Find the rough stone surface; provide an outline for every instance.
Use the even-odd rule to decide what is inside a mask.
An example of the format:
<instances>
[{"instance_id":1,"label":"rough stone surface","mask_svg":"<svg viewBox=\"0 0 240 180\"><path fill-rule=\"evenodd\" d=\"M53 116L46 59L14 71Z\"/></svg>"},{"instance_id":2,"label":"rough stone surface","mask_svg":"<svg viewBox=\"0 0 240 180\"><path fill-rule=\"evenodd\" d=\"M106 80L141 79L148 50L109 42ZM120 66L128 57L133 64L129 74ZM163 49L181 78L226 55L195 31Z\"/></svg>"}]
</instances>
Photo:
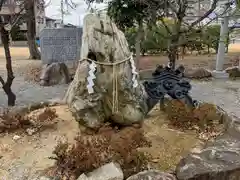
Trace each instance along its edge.
<instances>
[{"instance_id":1,"label":"rough stone surface","mask_svg":"<svg viewBox=\"0 0 240 180\"><path fill-rule=\"evenodd\" d=\"M44 176L43 176L38 179L40 180L50 180L52 179Z\"/></svg>"},{"instance_id":2,"label":"rough stone surface","mask_svg":"<svg viewBox=\"0 0 240 180\"><path fill-rule=\"evenodd\" d=\"M208 70L203 68L187 68L185 71L184 75L186 78L197 79L201 79L208 78L212 77L212 73ZM148 69L146 70L142 70L139 72L140 76L140 79L147 79L152 77L152 72L156 69Z\"/></svg>"},{"instance_id":3,"label":"rough stone surface","mask_svg":"<svg viewBox=\"0 0 240 180\"><path fill-rule=\"evenodd\" d=\"M74 79L68 89L65 99L77 121L86 126L92 128L99 128L103 122L110 119L114 122L124 125L129 125L143 121L145 116L148 111L146 103L146 96L144 88L142 84L139 84L135 89L133 86L131 68L129 61L123 62L116 66L117 82L118 104L118 112L112 113L113 107L113 80L115 80L113 73L113 67L108 65L97 65L97 70L95 74L96 78L94 81L94 94L89 94L86 87L88 83L87 80L90 61L82 61L78 66ZM115 24L110 21L110 18L103 14L97 15L93 14L89 14L84 19L81 55L81 59L89 57L97 61L106 63L117 62L127 59L131 56L126 39L123 33L117 28Z\"/></svg>"},{"instance_id":4,"label":"rough stone surface","mask_svg":"<svg viewBox=\"0 0 240 180\"><path fill-rule=\"evenodd\" d=\"M198 153L194 153L190 154L186 157L181 160L176 169L177 178L180 180L236 180L240 180L240 123L234 125L235 130L238 129L238 134L230 134L227 132L221 136L217 137L215 141L211 143L207 143L205 147ZM227 131L232 132L231 127Z\"/></svg>"},{"instance_id":5,"label":"rough stone surface","mask_svg":"<svg viewBox=\"0 0 240 180\"><path fill-rule=\"evenodd\" d=\"M44 65L42 69L42 71L40 77L40 85L45 86L50 86L58 84L68 84L70 81L70 77L69 73L68 68L64 63L53 63L49 65Z\"/></svg>"},{"instance_id":6,"label":"rough stone surface","mask_svg":"<svg viewBox=\"0 0 240 180\"><path fill-rule=\"evenodd\" d=\"M84 173L80 175L77 180L89 180L89 179Z\"/></svg>"},{"instance_id":7,"label":"rough stone surface","mask_svg":"<svg viewBox=\"0 0 240 180\"><path fill-rule=\"evenodd\" d=\"M144 171L137 174L129 177L129 178L126 179L128 180L177 180L175 176L171 174L158 171L159 170L146 170L148 171Z\"/></svg>"},{"instance_id":8,"label":"rough stone surface","mask_svg":"<svg viewBox=\"0 0 240 180\"><path fill-rule=\"evenodd\" d=\"M212 76L211 72L203 68L198 68L194 69L187 69L184 75L185 75L185 77L189 78L198 79L207 78L212 77Z\"/></svg>"},{"instance_id":9,"label":"rough stone surface","mask_svg":"<svg viewBox=\"0 0 240 180\"><path fill-rule=\"evenodd\" d=\"M92 172L88 173L87 175L83 174L77 179L80 180L123 180L124 176L119 164L113 163L109 163L97 169Z\"/></svg>"},{"instance_id":10,"label":"rough stone surface","mask_svg":"<svg viewBox=\"0 0 240 180\"><path fill-rule=\"evenodd\" d=\"M82 29L80 28L58 28L56 29L44 29L41 31L40 38L41 55L41 59L44 64L50 64L56 62L76 61L79 60L80 56L81 41Z\"/></svg>"}]
</instances>

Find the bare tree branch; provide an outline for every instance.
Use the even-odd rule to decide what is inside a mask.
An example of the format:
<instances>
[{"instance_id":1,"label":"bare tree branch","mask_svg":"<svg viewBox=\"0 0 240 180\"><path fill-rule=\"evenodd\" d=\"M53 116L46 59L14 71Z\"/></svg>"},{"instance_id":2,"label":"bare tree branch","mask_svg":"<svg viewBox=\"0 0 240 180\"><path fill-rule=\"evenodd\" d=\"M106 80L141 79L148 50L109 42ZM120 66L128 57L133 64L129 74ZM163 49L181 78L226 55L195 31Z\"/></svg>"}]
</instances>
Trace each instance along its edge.
<instances>
[{"instance_id":1,"label":"bare tree branch","mask_svg":"<svg viewBox=\"0 0 240 180\"><path fill-rule=\"evenodd\" d=\"M2 85L2 87L5 83L2 77L0 75L0 81Z\"/></svg>"},{"instance_id":2,"label":"bare tree branch","mask_svg":"<svg viewBox=\"0 0 240 180\"><path fill-rule=\"evenodd\" d=\"M217 6L218 0L213 0L212 5L211 3L211 8L202 16L191 24L189 27L189 29L190 29L201 22L206 18L215 10Z\"/></svg>"},{"instance_id":3,"label":"bare tree branch","mask_svg":"<svg viewBox=\"0 0 240 180\"><path fill-rule=\"evenodd\" d=\"M77 5L76 3L75 3L71 0L65 0L65 3L68 9L69 6L71 9L76 9Z\"/></svg>"},{"instance_id":4,"label":"bare tree branch","mask_svg":"<svg viewBox=\"0 0 240 180\"><path fill-rule=\"evenodd\" d=\"M0 82L2 83L2 87L4 91L8 97L8 104L9 106L13 106L15 105L16 95L12 92L11 87L12 83L14 79L14 75L12 69L12 62L9 45L9 31L5 30L4 23L3 24L1 17L0 20L0 27L1 37L3 44L5 53L6 61L7 79L5 82L1 76L0 77Z\"/></svg>"}]
</instances>

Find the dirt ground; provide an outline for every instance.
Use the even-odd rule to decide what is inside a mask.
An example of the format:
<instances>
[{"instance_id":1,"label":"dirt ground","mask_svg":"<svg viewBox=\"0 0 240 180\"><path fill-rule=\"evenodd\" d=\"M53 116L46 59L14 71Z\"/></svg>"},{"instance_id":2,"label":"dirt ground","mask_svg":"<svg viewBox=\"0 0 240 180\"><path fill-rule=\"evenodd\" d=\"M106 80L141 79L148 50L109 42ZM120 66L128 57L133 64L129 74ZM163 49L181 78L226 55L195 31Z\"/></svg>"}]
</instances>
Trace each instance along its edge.
<instances>
[{"instance_id":1,"label":"dirt ground","mask_svg":"<svg viewBox=\"0 0 240 180\"><path fill-rule=\"evenodd\" d=\"M79 131L77 124L66 106L56 106L55 108L59 117L56 125L51 129L47 129L30 136L21 131L3 135L3 133L0 137L0 177L7 180L11 180L17 177L23 177L23 174L33 177L36 172L40 172L48 167L51 167L54 163L54 161L48 158L53 156L52 152L60 140L67 140L71 143ZM143 126L146 138L152 143L152 147L141 148L141 150L151 155L151 159L150 166L163 170L173 170L177 162L193 148L197 147L203 143L198 139L196 134L190 131L184 133L167 127L166 124L164 115L160 113L159 109L156 108L145 122ZM14 140L15 135L21 136L18 140Z\"/></svg>"},{"instance_id":2,"label":"dirt ground","mask_svg":"<svg viewBox=\"0 0 240 180\"><path fill-rule=\"evenodd\" d=\"M197 134L191 131L182 132L167 126L167 121L165 115L161 113L159 108L157 106L150 114L146 120L143 127L144 129L145 135L150 142L153 143L151 147L140 149L151 155L151 161L150 163L152 167L165 171L174 171L175 167L181 158L191 151L193 151L201 147L204 142L197 138Z\"/></svg>"},{"instance_id":3,"label":"dirt ground","mask_svg":"<svg viewBox=\"0 0 240 180\"><path fill-rule=\"evenodd\" d=\"M12 65L14 69L17 68L25 67L31 63L32 64L38 63L39 65L39 61L33 61L35 60L30 61L29 58L29 51L27 47L14 47L10 48L10 49L12 60ZM1 68L1 67L5 67L5 55L3 47L0 47L0 70Z\"/></svg>"},{"instance_id":4,"label":"dirt ground","mask_svg":"<svg viewBox=\"0 0 240 180\"><path fill-rule=\"evenodd\" d=\"M45 168L53 165L54 161L49 159L50 156L53 156L52 153L53 150L59 141L68 141L72 142L74 138L79 131L77 123L74 120L66 106L53 107L56 109L58 115L57 124L52 129L48 129L44 131L31 136L28 135L22 131L20 131L8 134L2 134L0 137L0 175L1 179L12 180L16 178L23 179L24 174L30 176L25 178L27 179L31 177L38 171L44 170ZM18 140L13 140L16 135L20 137Z\"/></svg>"},{"instance_id":5,"label":"dirt ground","mask_svg":"<svg viewBox=\"0 0 240 180\"><path fill-rule=\"evenodd\" d=\"M191 54L188 54L183 57L179 57L181 58L177 61L177 64L182 64L187 68L191 68L202 67L207 69L214 70L216 66L216 54L204 55L196 55L196 53ZM145 56L141 58L139 68L142 69L149 69L153 68L158 64L165 64L165 66L168 62L168 60L167 56ZM226 54L225 60L224 67L225 68L235 65L234 64L237 58L240 54L240 44L230 44L229 47L229 52L230 53Z\"/></svg>"}]
</instances>

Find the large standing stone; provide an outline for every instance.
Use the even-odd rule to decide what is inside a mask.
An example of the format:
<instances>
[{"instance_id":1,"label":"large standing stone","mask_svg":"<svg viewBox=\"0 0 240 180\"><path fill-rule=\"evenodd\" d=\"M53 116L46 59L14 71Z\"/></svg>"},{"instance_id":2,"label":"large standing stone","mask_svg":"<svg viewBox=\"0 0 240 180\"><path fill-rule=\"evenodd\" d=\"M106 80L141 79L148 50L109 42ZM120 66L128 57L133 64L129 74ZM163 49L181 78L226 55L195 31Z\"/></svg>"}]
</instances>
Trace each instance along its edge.
<instances>
[{"instance_id":1,"label":"large standing stone","mask_svg":"<svg viewBox=\"0 0 240 180\"><path fill-rule=\"evenodd\" d=\"M41 31L40 38L41 58L42 62L45 64L49 64L58 62L75 61L79 60L80 56L81 42L82 29L80 28L58 28L56 29L44 29Z\"/></svg>"},{"instance_id":2,"label":"large standing stone","mask_svg":"<svg viewBox=\"0 0 240 180\"><path fill-rule=\"evenodd\" d=\"M146 104L146 94L143 86L139 83L137 87L133 88L131 65L129 61L122 62L121 64L117 65L116 71L117 77L117 82L118 112L112 113L113 107L113 80L115 80L113 73L113 67L108 65L97 65L97 70L95 73L96 79L94 79L94 94L88 94L87 87L88 83L87 80L90 62L82 60L79 64L75 76L66 94L65 99L67 102L76 119L82 124L84 124L88 127L93 128L99 128L103 122L110 119L115 122L124 125L128 125L139 122L143 120L148 110ZM121 61L128 58L132 55L129 50L127 41L123 33L117 28L115 24L111 22L110 18L103 14L98 15L92 14L88 14L84 19L81 54L81 59L90 58L102 63L112 63Z\"/></svg>"}]
</instances>

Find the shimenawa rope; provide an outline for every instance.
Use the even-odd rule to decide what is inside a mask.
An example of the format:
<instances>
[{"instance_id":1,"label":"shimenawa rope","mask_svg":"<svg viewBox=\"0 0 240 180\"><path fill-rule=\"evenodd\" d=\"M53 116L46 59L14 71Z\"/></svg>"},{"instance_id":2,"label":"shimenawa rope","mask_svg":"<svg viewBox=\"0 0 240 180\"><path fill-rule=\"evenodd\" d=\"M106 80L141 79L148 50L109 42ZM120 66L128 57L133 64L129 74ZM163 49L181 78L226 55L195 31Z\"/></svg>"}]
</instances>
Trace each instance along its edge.
<instances>
[{"instance_id":1,"label":"shimenawa rope","mask_svg":"<svg viewBox=\"0 0 240 180\"><path fill-rule=\"evenodd\" d=\"M134 64L132 54L131 56L123 60L111 63L109 62L99 62L88 58L84 58L81 60L80 61L86 60L91 62L92 63L100 65L108 66L112 66L113 70L112 72L113 80L112 84L113 83L112 102L112 112L113 114L118 112L118 106L119 108L118 99L118 78L116 70L117 65L121 64L129 60L130 60L131 66L132 67L133 79L131 80L135 81L133 83L135 87L137 86L136 79L137 72L135 71L136 69Z\"/></svg>"}]
</instances>

